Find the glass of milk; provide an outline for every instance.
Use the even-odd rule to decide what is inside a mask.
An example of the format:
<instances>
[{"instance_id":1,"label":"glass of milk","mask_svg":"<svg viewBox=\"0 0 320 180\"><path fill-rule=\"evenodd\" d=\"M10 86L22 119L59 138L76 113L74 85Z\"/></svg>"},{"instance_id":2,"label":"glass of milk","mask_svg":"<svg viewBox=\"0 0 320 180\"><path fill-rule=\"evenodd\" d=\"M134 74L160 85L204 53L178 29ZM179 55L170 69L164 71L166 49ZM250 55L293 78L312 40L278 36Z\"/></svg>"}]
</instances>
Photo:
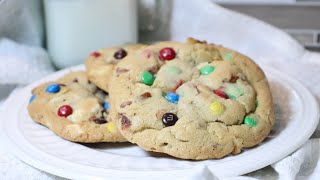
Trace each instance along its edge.
<instances>
[{"instance_id":1,"label":"glass of milk","mask_svg":"<svg viewBox=\"0 0 320 180\"><path fill-rule=\"evenodd\" d=\"M55 65L59 68L63 68L83 63L85 58L93 51L102 48L121 45L128 43L136 43L137 39L137 7L136 0L44 0L45 14L47 49Z\"/></svg>"}]
</instances>

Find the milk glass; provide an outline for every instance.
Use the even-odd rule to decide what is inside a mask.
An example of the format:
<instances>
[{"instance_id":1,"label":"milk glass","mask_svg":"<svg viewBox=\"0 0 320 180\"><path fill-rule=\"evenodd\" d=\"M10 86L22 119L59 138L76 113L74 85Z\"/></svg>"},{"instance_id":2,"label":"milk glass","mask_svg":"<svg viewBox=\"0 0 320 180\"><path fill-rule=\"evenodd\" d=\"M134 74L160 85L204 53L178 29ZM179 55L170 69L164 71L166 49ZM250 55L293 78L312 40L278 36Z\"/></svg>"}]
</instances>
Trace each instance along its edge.
<instances>
[{"instance_id":1,"label":"milk glass","mask_svg":"<svg viewBox=\"0 0 320 180\"><path fill-rule=\"evenodd\" d=\"M59 68L63 68L83 63L85 58L93 51L101 48L126 44L127 43L136 43L137 39L137 6L135 0L45 0L44 3L45 11L47 47L49 53L55 65Z\"/></svg>"}]
</instances>

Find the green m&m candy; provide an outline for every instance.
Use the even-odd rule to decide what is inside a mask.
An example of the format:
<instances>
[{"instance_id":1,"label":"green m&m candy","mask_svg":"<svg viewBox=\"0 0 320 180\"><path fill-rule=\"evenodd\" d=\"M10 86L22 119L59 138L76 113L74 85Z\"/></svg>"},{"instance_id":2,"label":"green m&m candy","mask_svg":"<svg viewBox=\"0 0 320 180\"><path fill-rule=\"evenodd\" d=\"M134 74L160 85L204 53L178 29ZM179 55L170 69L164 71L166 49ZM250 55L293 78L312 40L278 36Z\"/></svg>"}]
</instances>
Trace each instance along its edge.
<instances>
[{"instance_id":1,"label":"green m&m candy","mask_svg":"<svg viewBox=\"0 0 320 180\"><path fill-rule=\"evenodd\" d=\"M152 85L155 79L154 75L151 73L147 71L144 71L141 76L141 80L144 84L148 85Z\"/></svg>"},{"instance_id":2,"label":"green m&m candy","mask_svg":"<svg viewBox=\"0 0 320 180\"><path fill-rule=\"evenodd\" d=\"M225 94L226 93L230 99L235 100L239 97L243 95L244 95L244 91L239 87L235 85L228 85L226 89L226 90Z\"/></svg>"},{"instance_id":3,"label":"green m&m candy","mask_svg":"<svg viewBox=\"0 0 320 180\"><path fill-rule=\"evenodd\" d=\"M246 116L244 120L244 124L249 125L250 127L254 127L258 124L257 123L252 117Z\"/></svg>"},{"instance_id":4,"label":"green m&m candy","mask_svg":"<svg viewBox=\"0 0 320 180\"><path fill-rule=\"evenodd\" d=\"M205 65L207 66L204 66L200 69L201 75L207 75L213 72L215 69L214 67L210 65Z\"/></svg>"},{"instance_id":5,"label":"green m&m candy","mask_svg":"<svg viewBox=\"0 0 320 180\"><path fill-rule=\"evenodd\" d=\"M233 59L233 55L230 53L226 53L228 54L224 54L223 58L226 60L230 60Z\"/></svg>"}]
</instances>

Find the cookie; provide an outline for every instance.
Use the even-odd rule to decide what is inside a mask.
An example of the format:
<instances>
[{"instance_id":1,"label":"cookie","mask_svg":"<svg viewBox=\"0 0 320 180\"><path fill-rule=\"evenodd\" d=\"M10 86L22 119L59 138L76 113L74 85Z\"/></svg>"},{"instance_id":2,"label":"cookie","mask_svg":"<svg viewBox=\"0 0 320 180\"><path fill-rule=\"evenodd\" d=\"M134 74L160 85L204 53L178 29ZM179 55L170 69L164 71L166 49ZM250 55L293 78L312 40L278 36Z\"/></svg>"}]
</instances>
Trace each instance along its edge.
<instances>
[{"instance_id":1,"label":"cookie","mask_svg":"<svg viewBox=\"0 0 320 180\"><path fill-rule=\"evenodd\" d=\"M217 45L209 44L190 38L187 43L169 42L162 42L141 48L134 53L128 54L127 58L117 64L109 84L113 87L109 89L111 110L110 115L121 133L127 140L140 146L145 150L166 153L178 158L199 160L221 158L227 155L240 153L242 149L252 147L262 142L269 133L274 123L274 113L272 105L272 98L267 80L262 70L249 58L235 51Z\"/></svg>"},{"instance_id":2,"label":"cookie","mask_svg":"<svg viewBox=\"0 0 320 180\"><path fill-rule=\"evenodd\" d=\"M110 79L112 75L112 71L115 65L119 62L126 59L128 54L130 54L134 52L138 49L144 46L145 45L139 44L135 44L131 45L127 45L122 47L118 47L101 49L90 54L88 58L85 61L86 72L89 79L92 82L100 88L107 92L108 92L108 88Z\"/></svg>"},{"instance_id":3,"label":"cookie","mask_svg":"<svg viewBox=\"0 0 320 180\"><path fill-rule=\"evenodd\" d=\"M45 83L33 89L28 108L29 114L34 121L47 127L59 136L70 141L86 143L103 142L121 142L126 141L115 126L108 115L109 111L108 94L103 91L90 82L84 72L72 72L55 81Z\"/></svg>"}]
</instances>

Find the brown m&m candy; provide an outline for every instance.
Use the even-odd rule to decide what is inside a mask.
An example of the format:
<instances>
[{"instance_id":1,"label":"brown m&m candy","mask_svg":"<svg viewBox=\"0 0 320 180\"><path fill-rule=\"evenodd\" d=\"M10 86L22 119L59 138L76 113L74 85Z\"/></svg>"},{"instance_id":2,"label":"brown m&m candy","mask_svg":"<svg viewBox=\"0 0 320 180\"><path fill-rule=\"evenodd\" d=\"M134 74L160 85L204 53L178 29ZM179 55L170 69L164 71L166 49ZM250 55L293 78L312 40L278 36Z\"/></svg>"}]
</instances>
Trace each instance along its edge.
<instances>
[{"instance_id":1,"label":"brown m&m candy","mask_svg":"<svg viewBox=\"0 0 320 180\"><path fill-rule=\"evenodd\" d=\"M114 58L119 59L117 60L122 59L126 56L127 56L127 52L123 49L122 48L120 49L114 54Z\"/></svg>"},{"instance_id":2,"label":"brown m&m candy","mask_svg":"<svg viewBox=\"0 0 320 180\"><path fill-rule=\"evenodd\" d=\"M174 124L178 121L178 117L173 113L165 113L162 118L162 121L165 126L171 126L176 125Z\"/></svg>"}]
</instances>

